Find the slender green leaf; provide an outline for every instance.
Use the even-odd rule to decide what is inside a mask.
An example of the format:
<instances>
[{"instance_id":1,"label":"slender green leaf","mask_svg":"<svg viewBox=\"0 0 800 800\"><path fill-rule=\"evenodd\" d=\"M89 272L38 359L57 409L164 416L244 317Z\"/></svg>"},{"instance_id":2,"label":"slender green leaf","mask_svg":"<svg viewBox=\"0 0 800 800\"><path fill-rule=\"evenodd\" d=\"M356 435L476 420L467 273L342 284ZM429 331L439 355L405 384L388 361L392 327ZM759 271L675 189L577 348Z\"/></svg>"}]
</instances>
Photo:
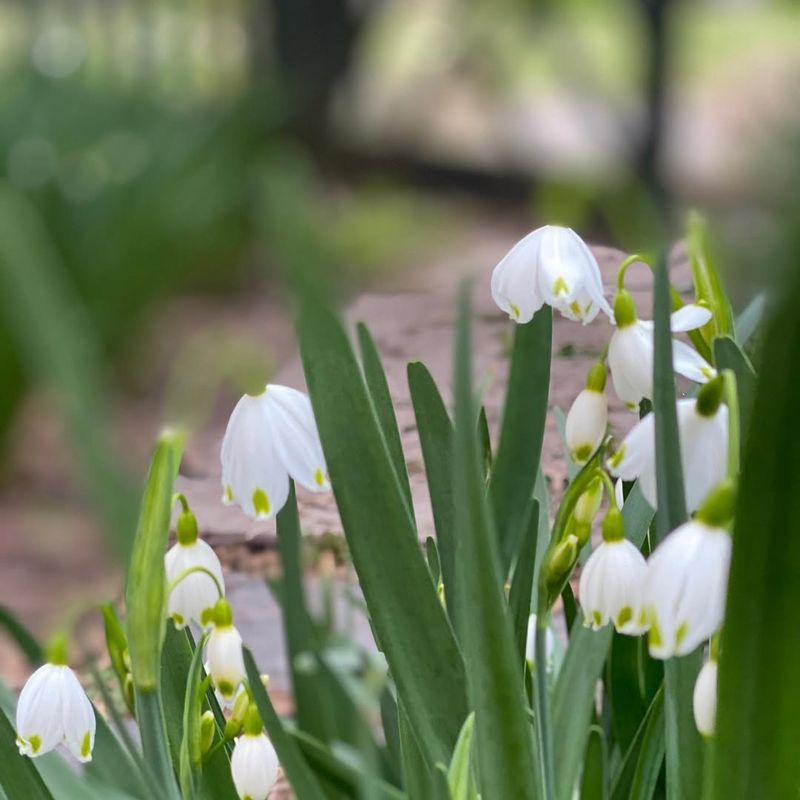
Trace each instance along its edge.
<instances>
[{"instance_id":1,"label":"slender green leaf","mask_svg":"<svg viewBox=\"0 0 800 800\"><path fill-rule=\"evenodd\" d=\"M426 537L425 546L426 558L431 579L435 587L438 589L441 578L441 568L436 541L432 536Z\"/></svg>"},{"instance_id":2,"label":"slender green leaf","mask_svg":"<svg viewBox=\"0 0 800 800\"><path fill-rule=\"evenodd\" d=\"M477 796L474 784L471 763L472 742L475 718L474 711L466 719L455 748L448 770L448 778L449 792L452 800L474 800Z\"/></svg>"},{"instance_id":3,"label":"slender green leaf","mask_svg":"<svg viewBox=\"0 0 800 800\"><path fill-rule=\"evenodd\" d=\"M0 625L17 645L25 656L31 666L38 667L43 661L43 652L41 647L35 638L15 617L7 608L0 606Z\"/></svg>"},{"instance_id":4,"label":"slender green leaf","mask_svg":"<svg viewBox=\"0 0 800 800\"><path fill-rule=\"evenodd\" d=\"M744 444L749 426L754 398L756 382L756 375L750 360L732 339L726 337L715 339L714 344L715 362L718 370L730 369L736 377L739 404L741 435L740 441Z\"/></svg>"},{"instance_id":5,"label":"slender green leaf","mask_svg":"<svg viewBox=\"0 0 800 800\"><path fill-rule=\"evenodd\" d=\"M654 284L654 396L657 496L656 537L659 542L685 521L687 517L678 431L670 320L669 284L666 260L662 256L656 269ZM702 793L704 746L695 726L692 711L692 693L703 654L699 650L695 653L665 662L665 711L668 800L694 800Z\"/></svg>"},{"instance_id":6,"label":"slender green leaf","mask_svg":"<svg viewBox=\"0 0 800 800\"><path fill-rule=\"evenodd\" d=\"M743 347L748 343L760 326L766 304L764 295L757 295L735 320L735 337L738 344Z\"/></svg>"},{"instance_id":7,"label":"slender green leaf","mask_svg":"<svg viewBox=\"0 0 800 800\"><path fill-rule=\"evenodd\" d=\"M384 781L373 779L364 787L363 775L355 765L339 757L317 740L302 731L288 731L291 740L295 743L302 756L313 771L318 781L326 790L326 797L342 797L354 798L361 797L360 792L365 791L369 800L404 800L407 795ZM296 796L304 800L305 796L296 790Z\"/></svg>"},{"instance_id":8,"label":"slender green leaf","mask_svg":"<svg viewBox=\"0 0 800 800\"><path fill-rule=\"evenodd\" d=\"M365 323L358 323L357 332L362 358L364 375L369 393L401 487L412 515L414 513L412 497L407 468L399 429L385 372L375 343Z\"/></svg>"},{"instance_id":9,"label":"slender green leaf","mask_svg":"<svg viewBox=\"0 0 800 800\"><path fill-rule=\"evenodd\" d=\"M399 733L401 749L403 784L406 793L411 800L427 800L432 797L434 793L432 771L433 767L429 766L424 757L407 715L401 707L399 717Z\"/></svg>"},{"instance_id":10,"label":"slender green leaf","mask_svg":"<svg viewBox=\"0 0 800 800\"><path fill-rule=\"evenodd\" d=\"M800 406L800 380L796 369L800 359L800 284L795 273L767 330L741 478L734 531L726 617L720 649L717 723L713 752L710 796L715 800L743 800L747 798L796 798L800 783L800 761L796 752L800 735L800 643L795 622L800 601L800 436L797 430L797 413Z\"/></svg>"},{"instance_id":11,"label":"slender green leaf","mask_svg":"<svg viewBox=\"0 0 800 800\"><path fill-rule=\"evenodd\" d=\"M627 800L633 796L631 792L635 783L639 798L644 799L651 782L654 789L664 758L664 691L662 685L656 693L629 746L617 771L611 794L612 800Z\"/></svg>"},{"instance_id":12,"label":"slender green leaf","mask_svg":"<svg viewBox=\"0 0 800 800\"><path fill-rule=\"evenodd\" d=\"M648 709L648 705L643 698L640 685L640 642L638 638L615 633L612 638L610 658L608 666L607 695L611 704L612 722L615 739L624 753L628 749Z\"/></svg>"},{"instance_id":13,"label":"slender green leaf","mask_svg":"<svg viewBox=\"0 0 800 800\"><path fill-rule=\"evenodd\" d=\"M386 750L390 760L392 768L391 776L394 783L400 784L402 780L402 760L399 724L399 712L391 685L387 682L381 694L380 701L381 722L386 744Z\"/></svg>"},{"instance_id":14,"label":"slender green leaf","mask_svg":"<svg viewBox=\"0 0 800 800\"><path fill-rule=\"evenodd\" d=\"M52 797L37 770L32 759L20 755L16 743L16 733L5 713L0 713L0 763L2 767L0 771L0 785L11 800L52 800Z\"/></svg>"},{"instance_id":15,"label":"slender green leaf","mask_svg":"<svg viewBox=\"0 0 800 800\"><path fill-rule=\"evenodd\" d=\"M594 710L597 684L601 677L612 639L612 629L608 627L597 632L584 628L581 619L577 619L571 631L569 646L555 686L552 703L557 794L558 800L570 800L578 777ZM638 548L643 543L654 513L643 497L637 483L628 495L622 511L626 535Z\"/></svg>"},{"instance_id":16,"label":"slender green leaf","mask_svg":"<svg viewBox=\"0 0 800 800\"><path fill-rule=\"evenodd\" d=\"M593 726L590 730L586 748L586 753L581 784L580 800L607 800L608 794L607 760L605 736L601 728Z\"/></svg>"},{"instance_id":17,"label":"slender green leaf","mask_svg":"<svg viewBox=\"0 0 800 800\"><path fill-rule=\"evenodd\" d=\"M515 335L499 444L493 465L490 486L490 496L498 538L501 569L507 572L524 528L526 510L534 489L534 485L539 466L547 410L550 374L552 331L552 309L545 304L528 324L515 326Z\"/></svg>"},{"instance_id":18,"label":"slender green leaf","mask_svg":"<svg viewBox=\"0 0 800 800\"><path fill-rule=\"evenodd\" d=\"M491 437L485 407L481 406L479 410L477 424L477 433L480 449L481 463L485 477L491 474L493 459Z\"/></svg>"},{"instance_id":19,"label":"slender green leaf","mask_svg":"<svg viewBox=\"0 0 800 800\"><path fill-rule=\"evenodd\" d=\"M200 720L202 712L202 697L201 682L203 669L202 654L202 647L198 646L194 651L186 678L186 686L182 720L182 736L179 757L179 777L181 790L184 800L192 800L196 796L198 779L201 765L200 738Z\"/></svg>"},{"instance_id":20,"label":"slender green leaf","mask_svg":"<svg viewBox=\"0 0 800 800\"><path fill-rule=\"evenodd\" d=\"M281 764L295 793L304 800L325 800L325 795L314 773L305 759L295 739L291 737L284 727L272 704L268 694L261 681L257 666L250 651L244 648L244 657L249 687L270 739L276 751Z\"/></svg>"},{"instance_id":21,"label":"slender green leaf","mask_svg":"<svg viewBox=\"0 0 800 800\"><path fill-rule=\"evenodd\" d=\"M525 533L517 559L508 599L508 609L513 628L515 642L520 664L524 663L525 658L528 624L531 611L533 580L539 531L539 502L533 498L529 505L529 513Z\"/></svg>"},{"instance_id":22,"label":"slender green leaf","mask_svg":"<svg viewBox=\"0 0 800 800\"><path fill-rule=\"evenodd\" d=\"M167 631L162 652L161 681L161 699L164 706L167 736L172 760L175 765L180 764L180 752L183 740L185 703L188 678L191 672L193 659L196 652L191 637L186 630L178 631L170 624ZM238 797L231 777L228 750L223 747L203 763L203 769L196 782L198 797L204 800L234 800ZM216 714L219 736L224 724L213 690L206 691L205 702L199 711L211 708Z\"/></svg>"},{"instance_id":23,"label":"slender green leaf","mask_svg":"<svg viewBox=\"0 0 800 800\"><path fill-rule=\"evenodd\" d=\"M503 590L504 581L500 567L497 541L484 488L475 433L470 358L471 351L469 294L465 287L461 294L455 365L456 423L454 477L457 528L460 534L459 555L456 567L460 587L459 600L464 604L456 611L456 622L465 655L471 704L476 713L475 730L479 779L482 795L488 798L534 798L538 796L530 725L527 717L520 660L516 656L514 641ZM531 481L528 494L534 489Z\"/></svg>"},{"instance_id":24,"label":"slender green leaf","mask_svg":"<svg viewBox=\"0 0 800 800\"><path fill-rule=\"evenodd\" d=\"M353 561L379 643L384 652L403 704L431 762L448 759L466 713L465 679L462 660L453 633L431 580L414 531L413 521L359 367L341 324L329 308L308 290L302 299L298 328L302 360L334 492Z\"/></svg>"},{"instance_id":25,"label":"slender green leaf","mask_svg":"<svg viewBox=\"0 0 800 800\"><path fill-rule=\"evenodd\" d=\"M445 597L454 603L455 595L455 536L452 457L453 453L453 427L440 394L427 368L419 362L410 362L407 368L408 383L418 429L426 472L445 592Z\"/></svg>"},{"instance_id":26,"label":"slender green leaf","mask_svg":"<svg viewBox=\"0 0 800 800\"><path fill-rule=\"evenodd\" d=\"M104 423L108 418L101 378L101 355L90 321L67 277L59 256L37 212L20 194L4 183L0 188L0 308L31 377L56 392L63 407L69 433L82 466L95 507L100 511L117 554L124 559L130 551L135 501L119 468L120 460L112 451Z\"/></svg>"}]
</instances>

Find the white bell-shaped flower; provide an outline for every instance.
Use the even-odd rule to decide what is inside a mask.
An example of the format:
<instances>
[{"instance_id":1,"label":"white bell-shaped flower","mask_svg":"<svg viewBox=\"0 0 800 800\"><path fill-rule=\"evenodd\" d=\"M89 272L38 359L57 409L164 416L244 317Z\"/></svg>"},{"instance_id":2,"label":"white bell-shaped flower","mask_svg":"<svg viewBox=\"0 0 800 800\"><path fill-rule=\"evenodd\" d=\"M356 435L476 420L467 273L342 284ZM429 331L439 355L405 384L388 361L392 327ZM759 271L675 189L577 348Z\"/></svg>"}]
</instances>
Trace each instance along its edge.
<instances>
[{"instance_id":1,"label":"white bell-shaped flower","mask_svg":"<svg viewBox=\"0 0 800 800\"><path fill-rule=\"evenodd\" d=\"M715 633L723 622L731 552L731 538L724 528L715 526L696 518L677 528L655 549L648 560L643 597L644 612L649 625L649 650L653 657L662 659L689 654Z\"/></svg>"},{"instance_id":2,"label":"white bell-shaped flower","mask_svg":"<svg viewBox=\"0 0 800 800\"><path fill-rule=\"evenodd\" d=\"M50 657L60 663L48 663L38 668L25 683L19 698L16 713L17 744L21 754L33 757L39 756L51 751L62 742L81 763L91 761L94 743L96 726L94 709L75 674L65 663L65 646L60 645Z\"/></svg>"},{"instance_id":3,"label":"white bell-shaped flower","mask_svg":"<svg viewBox=\"0 0 800 800\"><path fill-rule=\"evenodd\" d=\"M608 350L608 362L616 395L632 410L638 409L641 399L652 399L653 393L654 322L637 318L632 298L626 290L620 290L617 294L614 307L616 328L610 340ZM705 383L717 375L714 369L692 346L673 338L673 365L676 372L698 383ZM710 311L702 306L689 304L671 314L671 329L673 333L689 331L704 326L712 316Z\"/></svg>"},{"instance_id":4,"label":"white bell-shaped flower","mask_svg":"<svg viewBox=\"0 0 800 800\"><path fill-rule=\"evenodd\" d=\"M703 387L696 398L685 398L677 401L677 417L686 503L689 512L697 510L712 488L725 477L728 451L728 408L720 402L723 388L722 379L718 378ZM613 475L627 481L638 480L643 495L652 508L657 508L654 414L650 413L637 423L625 438L617 451L608 459L607 466Z\"/></svg>"},{"instance_id":5,"label":"white bell-shaped flower","mask_svg":"<svg viewBox=\"0 0 800 800\"><path fill-rule=\"evenodd\" d=\"M646 571L646 562L640 551L625 538L621 514L617 509L611 508L603 523L603 542L593 551L582 570L579 583L579 598L584 617L584 624L598 630L611 622L620 633L632 635L643 633L646 627L642 622L641 608L642 584Z\"/></svg>"},{"instance_id":6,"label":"white bell-shaped flower","mask_svg":"<svg viewBox=\"0 0 800 800\"><path fill-rule=\"evenodd\" d=\"M715 729L717 702L717 682L718 668L716 660L712 658L705 663L698 675L693 692L693 710L696 726L700 734L706 737L712 737Z\"/></svg>"},{"instance_id":7,"label":"white bell-shaped flower","mask_svg":"<svg viewBox=\"0 0 800 800\"><path fill-rule=\"evenodd\" d=\"M525 655L529 668L532 672L535 664L535 643L537 614L530 614L527 627ZM546 672L552 672L554 667L555 639L552 630L548 626L545 636L545 656L546 662L545 666Z\"/></svg>"},{"instance_id":8,"label":"white bell-shaped flower","mask_svg":"<svg viewBox=\"0 0 800 800\"><path fill-rule=\"evenodd\" d=\"M591 322L601 310L611 318L611 309L604 295L600 270L596 259L584 242L572 229L549 225L537 229L518 242L494 269L491 281L491 291L495 303L517 323L527 323L545 302L568 318L586 323Z\"/></svg>"},{"instance_id":9,"label":"white bell-shaped flower","mask_svg":"<svg viewBox=\"0 0 800 800\"><path fill-rule=\"evenodd\" d=\"M588 375L585 389L578 394L567 415L565 427L565 438L573 461L580 465L585 464L600 445L605 437L608 421L608 406L605 391L606 373L604 365L600 362L594 365Z\"/></svg>"},{"instance_id":10,"label":"white bell-shaped flower","mask_svg":"<svg viewBox=\"0 0 800 800\"><path fill-rule=\"evenodd\" d=\"M278 759L274 747L263 731L261 720L253 704L250 704L244 724L244 733L236 741L231 758L231 775L240 800L266 800L278 776Z\"/></svg>"},{"instance_id":11,"label":"white bell-shaped flower","mask_svg":"<svg viewBox=\"0 0 800 800\"><path fill-rule=\"evenodd\" d=\"M232 614L228 602L221 598L215 608L213 618L214 626L209 635L206 647L205 660L207 671L224 706L230 708L235 701L240 686L246 677L243 655L241 635L232 623Z\"/></svg>"},{"instance_id":12,"label":"white bell-shaped flower","mask_svg":"<svg viewBox=\"0 0 800 800\"><path fill-rule=\"evenodd\" d=\"M212 624L213 611L220 597L224 595L224 580L219 559L211 547L198 537L197 524L193 514L186 509L179 517L177 528L177 542L165 555L165 570L168 584L171 588L168 600L168 616L174 621L176 628L181 629L192 621L205 628Z\"/></svg>"},{"instance_id":13,"label":"white bell-shaped flower","mask_svg":"<svg viewBox=\"0 0 800 800\"><path fill-rule=\"evenodd\" d=\"M327 491L330 486L316 423L308 396L294 389L270 383L259 396L245 395L240 399L230 417L221 448L223 499L224 504L238 504L248 516L258 519L270 519L278 513L288 499L289 477L312 492Z\"/></svg>"}]
</instances>

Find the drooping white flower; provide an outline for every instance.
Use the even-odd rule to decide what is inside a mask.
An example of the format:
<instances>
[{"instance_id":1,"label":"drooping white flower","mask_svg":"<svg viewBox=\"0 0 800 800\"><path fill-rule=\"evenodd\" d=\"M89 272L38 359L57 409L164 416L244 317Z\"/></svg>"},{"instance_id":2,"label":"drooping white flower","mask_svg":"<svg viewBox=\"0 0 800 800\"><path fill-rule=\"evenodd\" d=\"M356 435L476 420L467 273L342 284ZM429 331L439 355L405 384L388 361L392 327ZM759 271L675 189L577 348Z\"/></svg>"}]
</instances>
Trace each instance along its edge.
<instances>
[{"instance_id":1,"label":"drooping white flower","mask_svg":"<svg viewBox=\"0 0 800 800\"><path fill-rule=\"evenodd\" d=\"M526 646L526 660L532 670L535 663L535 643L537 614L530 614L527 627ZM554 664L555 640L552 630L548 626L545 637L545 651L546 663L545 668L547 672L552 672Z\"/></svg>"},{"instance_id":2,"label":"drooping white flower","mask_svg":"<svg viewBox=\"0 0 800 800\"><path fill-rule=\"evenodd\" d=\"M229 604L224 599L217 602L214 614L214 626L208 638L205 655L207 672L211 677L215 688L225 707L231 707L236 699L240 686L246 677L242 648L242 638L232 621L232 616Z\"/></svg>"},{"instance_id":3,"label":"drooping white flower","mask_svg":"<svg viewBox=\"0 0 800 800\"><path fill-rule=\"evenodd\" d=\"M212 623L213 610L224 590L224 580L219 559L211 547L198 537L196 521L193 514L187 510L180 515L177 528L177 542L165 555L165 567L168 584L172 586L168 600L168 616L174 621L176 628L181 629L192 621L205 628ZM192 569L199 570L185 574Z\"/></svg>"},{"instance_id":4,"label":"drooping white flower","mask_svg":"<svg viewBox=\"0 0 800 800\"><path fill-rule=\"evenodd\" d=\"M21 754L33 757L40 756L50 751L63 742L80 762L91 761L96 725L94 710L74 672L64 663L47 663L36 670L23 687L17 707L16 716L17 744Z\"/></svg>"},{"instance_id":5,"label":"drooping white flower","mask_svg":"<svg viewBox=\"0 0 800 800\"><path fill-rule=\"evenodd\" d=\"M713 487L725 477L728 449L728 408L721 404L722 383L720 378L702 388L696 398L685 398L677 401L677 417L686 505L689 513L697 509ZM608 459L607 466L613 475L627 481L638 479L643 495L652 508L657 508L654 414L650 413L637 423L625 438L617 451Z\"/></svg>"},{"instance_id":6,"label":"drooping white flower","mask_svg":"<svg viewBox=\"0 0 800 800\"><path fill-rule=\"evenodd\" d=\"M567 415L565 427L565 438L572 458L575 463L581 465L585 464L600 445L605 437L608 420L608 406L605 391L606 373L602 362L593 366L589 373L585 389L578 394Z\"/></svg>"},{"instance_id":7,"label":"drooping white flower","mask_svg":"<svg viewBox=\"0 0 800 800\"><path fill-rule=\"evenodd\" d=\"M237 739L231 758L231 772L234 784L241 800L266 800L277 778L278 772L278 759L274 747L263 731L261 721L254 706L250 704L244 724L244 734Z\"/></svg>"},{"instance_id":8,"label":"drooping white flower","mask_svg":"<svg viewBox=\"0 0 800 800\"><path fill-rule=\"evenodd\" d=\"M693 710L696 726L701 735L712 738L715 728L717 701L717 684L718 668L716 660L712 658L705 663L698 676L693 693Z\"/></svg>"},{"instance_id":9,"label":"drooping white flower","mask_svg":"<svg viewBox=\"0 0 800 800\"><path fill-rule=\"evenodd\" d=\"M617 294L614 305L616 328L610 340L608 350L608 361L616 394L632 410L638 409L641 399L653 399L654 326L652 321L638 319L631 295L623 289ZM676 372L698 383L704 383L716 376L716 371L694 348L683 342L673 339L673 364ZM689 304L671 314L671 329L673 333L689 331L704 326L712 316L710 311L702 306Z\"/></svg>"},{"instance_id":10,"label":"drooping white flower","mask_svg":"<svg viewBox=\"0 0 800 800\"><path fill-rule=\"evenodd\" d=\"M731 538L724 528L714 526L696 518L679 527L665 538L648 559L643 597L644 613L650 625L649 648L651 656L662 659L688 654L713 635L719 628L723 620L731 551Z\"/></svg>"},{"instance_id":11,"label":"drooping white flower","mask_svg":"<svg viewBox=\"0 0 800 800\"><path fill-rule=\"evenodd\" d=\"M548 225L535 230L516 244L494 269L491 282L491 291L495 303L517 323L528 323L545 302L560 311L563 316L586 323L591 322L601 310L611 318L611 309L604 296L600 269L594 256L584 242L572 229Z\"/></svg>"},{"instance_id":12,"label":"drooping white flower","mask_svg":"<svg viewBox=\"0 0 800 800\"><path fill-rule=\"evenodd\" d=\"M641 615L642 584L646 571L646 562L640 551L624 537L621 513L612 507L603 523L603 542L593 551L582 570L579 583L579 600L584 614L584 624L598 630L611 622L620 633L637 635L645 631Z\"/></svg>"},{"instance_id":13,"label":"drooping white flower","mask_svg":"<svg viewBox=\"0 0 800 800\"><path fill-rule=\"evenodd\" d=\"M288 499L289 477L313 492L327 491L330 486L316 423L308 396L292 388L269 383L259 396L245 395L240 399L230 417L221 448L223 499L224 504L238 504L248 516L258 519L270 519L278 513Z\"/></svg>"}]
</instances>

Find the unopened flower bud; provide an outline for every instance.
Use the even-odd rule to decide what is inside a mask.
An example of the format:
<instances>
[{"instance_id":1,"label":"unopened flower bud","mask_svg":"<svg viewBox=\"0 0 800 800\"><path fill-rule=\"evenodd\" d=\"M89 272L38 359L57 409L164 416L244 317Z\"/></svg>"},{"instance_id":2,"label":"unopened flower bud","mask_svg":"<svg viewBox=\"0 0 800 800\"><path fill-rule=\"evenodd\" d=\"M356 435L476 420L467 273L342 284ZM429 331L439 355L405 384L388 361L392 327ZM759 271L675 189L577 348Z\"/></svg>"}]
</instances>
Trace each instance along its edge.
<instances>
[{"instance_id":1,"label":"unopened flower bud","mask_svg":"<svg viewBox=\"0 0 800 800\"><path fill-rule=\"evenodd\" d=\"M200 752L203 756L208 752L214 740L216 733L216 721L212 711L207 710L201 715L200 732Z\"/></svg>"},{"instance_id":2,"label":"unopened flower bud","mask_svg":"<svg viewBox=\"0 0 800 800\"><path fill-rule=\"evenodd\" d=\"M592 479L586 489L577 500L573 513L573 519L575 524L574 531L582 547L588 541L593 523L602 502L604 492L602 479L598 476Z\"/></svg>"},{"instance_id":3,"label":"unopened flower bud","mask_svg":"<svg viewBox=\"0 0 800 800\"><path fill-rule=\"evenodd\" d=\"M585 389L578 394L567 415L565 429L565 438L573 461L577 464L585 464L601 444L606 434L608 419L608 407L605 392L606 371L602 362L597 362L589 372Z\"/></svg>"},{"instance_id":4,"label":"unopened flower bud","mask_svg":"<svg viewBox=\"0 0 800 800\"><path fill-rule=\"evenodd\" d=\"M710 737L714 735L717 704L717 676L718 670L716 660L710 659L702 668L698 676L693 693L693 711L697 729L704 737Z\"/></svg>"},{"instance_id":5,"label":"unopened flower bud","mask_svg":"<svg viewBox=\"0 0 800 800\"><path fill-rule=\"evenodd\" d=\"M226 739L231 740L241 733L244 722L250 703L248 695L246 691L240 691L234 700L232 713L226 723L224 731L224 735Z\"/></svg>"},{"instance_id":6,"label":"unopened flower bud","mask_svg":"<svg viewBox=\"0 0 800 800\"><path fill-rule=\"evenodd\" d=\"M565 579L572 570L577 560L579 551L579 544L577 536L570 534L554 548L547 565L547 580L549 585L553 585Z\"/></svg>"}]
</instances>

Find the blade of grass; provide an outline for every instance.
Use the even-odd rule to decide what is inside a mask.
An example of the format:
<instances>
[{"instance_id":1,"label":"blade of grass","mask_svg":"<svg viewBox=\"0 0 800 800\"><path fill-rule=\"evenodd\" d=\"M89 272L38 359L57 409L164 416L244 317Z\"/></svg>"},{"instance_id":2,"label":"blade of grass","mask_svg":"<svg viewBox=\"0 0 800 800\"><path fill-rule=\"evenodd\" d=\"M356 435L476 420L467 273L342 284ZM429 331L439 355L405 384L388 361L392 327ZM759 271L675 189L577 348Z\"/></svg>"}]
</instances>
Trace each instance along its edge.
<instances>
[{"instance_id":1,"label":"blade of grass","mask_svg":"<svg viewBox=\"0 0 800 800\"><path fill-rule=\"evenodd\" d=\"M475 431L471 373L470 305L468 288L463 286L460 298L455 363L456 410L454 476L457 528L460 532L459 555L456 566L461 592L458 600L463 604L456 612L456 621L464 651L467 669L470 703L475 710L476 753L481 794L486 797L538 798L530 723L527 717L520 660L517 656L505 599L497 543L481 470Z\"/></svg>"}]
</instances>

